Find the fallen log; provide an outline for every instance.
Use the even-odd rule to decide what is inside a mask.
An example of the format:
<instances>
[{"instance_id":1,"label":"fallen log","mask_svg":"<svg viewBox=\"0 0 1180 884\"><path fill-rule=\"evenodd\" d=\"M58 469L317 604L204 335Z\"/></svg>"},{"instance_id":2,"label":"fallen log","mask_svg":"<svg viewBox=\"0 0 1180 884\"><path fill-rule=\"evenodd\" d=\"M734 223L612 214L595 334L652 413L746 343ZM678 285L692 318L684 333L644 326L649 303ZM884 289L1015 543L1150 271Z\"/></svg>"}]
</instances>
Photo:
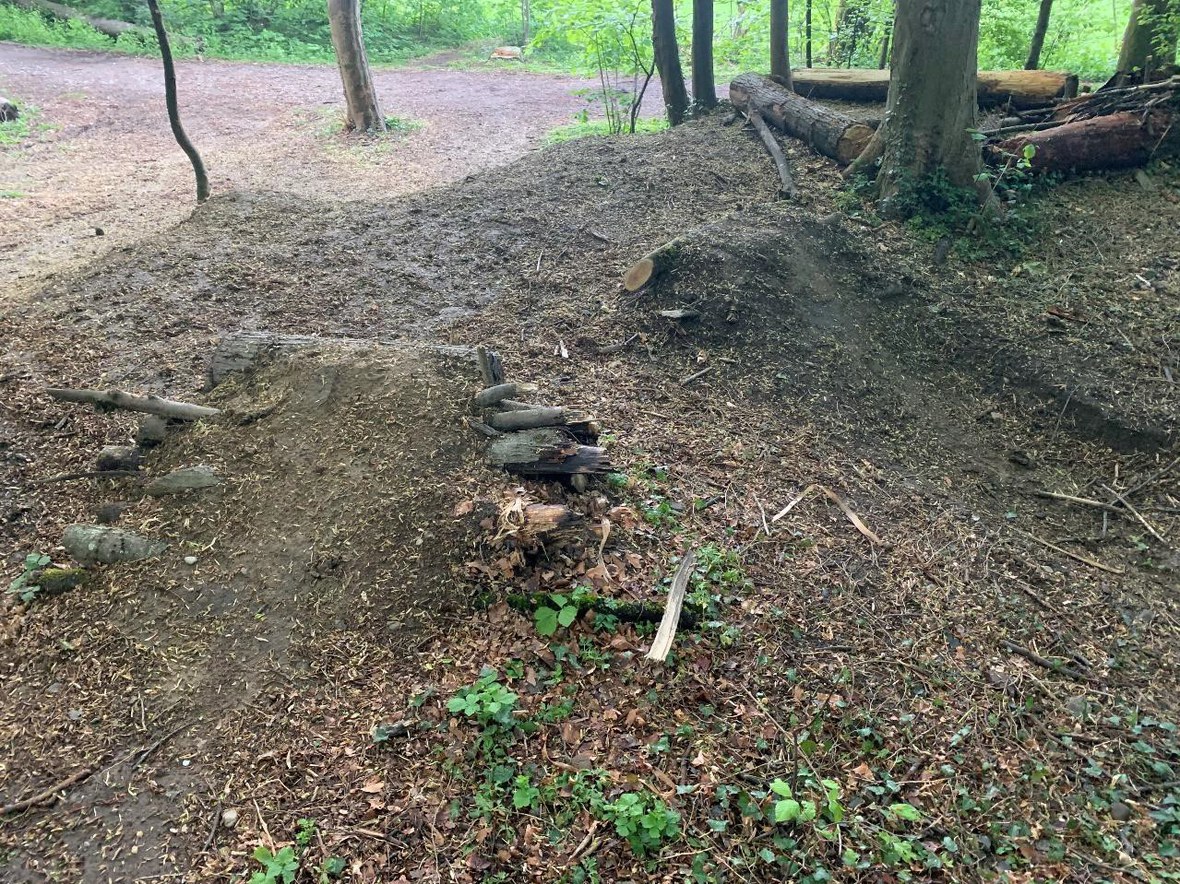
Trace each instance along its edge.
<instances>
[{"instance_id":1,"label":"fallen log","mask_svg":"<svg viewBox=\"0 0 1180 884\"><path fill-rule=\"evenodd\" d=\"M83 22L99 32L114 39L131 32L140 32L147 33L147 29L133 23L89 15L65 5L47 0L15 0L17 5L27 9L39 11L64 21L73 20Z\"/></svg>"},{"instance_id":2,"label":"fallen log","mask_svg":"<svg viewBox=\"0 0 1180 884\"><path fill-rule=\"evenodd\" d=\"M184 402L165 399L154 395L140 396L117 390L103 391L97 390L49 388L45 392L53 398L76 403L92 404L99 408L108 410L121 409L150 414L181 420L198 420L219 415L220 409Z\"/></svg>"},{"instance_id":3,"label":"fallen log","mask_svg":"<svg viewBox=\"0 0 1180 884\"><path fill-rule=\"evenodd\" d=\"M858 157L873 135L873 127L830 108L807 99L758 74L747 73L737 77L730 83L730 98L734 105L748 115L752 111L756 111L782 131L805 142L822 154L843 163L848 163Z\"/></svg>"},{"instance_id":4,"label":"fallen log","mask_svg":"<svg viewBox=\"0 0 1180 884\"><path fill-rule=\"evenodd\" d=\"M587 418L582 413L562 407L540 407L510 410L491 415L486 422L495 429L502 431L509 431L547 427L552 427L585 422Z\"/></svg>"},{"instance_id":5,"label":"fallen log","mask_svg":"<svg viewBox=\"0 0 1180 884\"><path fill-rule=\"evenodd\" d=\"M538 387L534 384L520 383L503 383L485 388L476 394L473 399L475 406L483 408L503 404L506 400L511 401L518 395L536 392Z\"/></svg>"},{"instance_id":6,"label":"fallen log","mask_svg":"<svg viewBox=\"0 0 1180 884\"><path fill-rule=\"evenodd\" d=\"M678 238L664 244L645 255L625 271L623 278L623 285L627 292L636 292L675 265L678 254L684 242L684 238Z\"/></svg>"},{"instance_id":7,"label":"fallen log","mask_svg":"<svg viewBox=\"0 0 1180 884\"><path fill-rule=\"evenodd\" d=\"M580 444L567 429L546 427L505 434L490 441L488 448L488 461L511 471L526 475L568 475L608 472L611 466L606 450L599 447Z\"/></svg>"},{"instance_id":8,"label":"fallen log","mask_svg":"<svg viewBox=\"0 0 1180 884\"><path fill-rule=\"evenodd\" d=\"M1137 112L1119 112L1063 124L1053 128L1019 135L999 143L996 149L1003 155L1023 156L1025 147L1031 145L1035 150L1029 158L1031 169L1036 172L1064 171L1082 171L1127 168L1144 165L1151 159L1180 152L1180 115L1161 109L1144 114Z\"/></svg>"},{"instance_id":9,"label":"fallen log","mask_svg":"<svg viewBox=\"0 0 1180 884\"><path fill-rule=\"evenodd\" d=\"M979 104L983 106L1008 105L1020 109L1049 106L1062 99L1070 99L1077 95L1078 77L1068 72L1036 70L1013 70L1009 71L982 71L978 73L977 92ZM813 68L794 71L793 76L795 91L805 98L870 102L886 102L890 77L889 70L865 69L831 69Z\"/></svg>"}]
</instances>

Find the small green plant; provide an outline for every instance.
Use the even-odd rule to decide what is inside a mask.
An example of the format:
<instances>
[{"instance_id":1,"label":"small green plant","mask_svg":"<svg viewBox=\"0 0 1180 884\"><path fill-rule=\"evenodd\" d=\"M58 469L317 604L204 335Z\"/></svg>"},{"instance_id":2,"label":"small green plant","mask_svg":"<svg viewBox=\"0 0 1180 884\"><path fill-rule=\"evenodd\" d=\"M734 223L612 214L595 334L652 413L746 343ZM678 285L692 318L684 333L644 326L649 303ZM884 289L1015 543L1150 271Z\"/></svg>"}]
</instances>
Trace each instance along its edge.
<instances>
[{"instance_id":1,"label":"small green plant","mask_svg":"<svg viewBox=\"0 0 1180 884\"><path fill-rule=\"evenodd\" d=\"M319 870L317 884L330 884L330 882L341 877L346 868L346 862L343 858L336 856L332 856L325 858Z\"/></svg>"},{"instance_id":2,"label":"small green plant","mask_svg":"<svg viewBox=\"0 0 1180 884\"><path fill-rule=\"evenodd\" d=\"M41 586L31 582L37 573L51 563L51 558L47 555L34 552L27 555L24 562L22 573L9 584L8 593L18 596L22 602L27 603L33 601L41 590Z\"/></svg>"},{"instance_id":3,"label":"small green plant","mask_svg":"<svg viewBox=\"0 0 1180 884\"><path fill-rule=\"evenodd\" d=\"M602 819L614 824L617 834L626 840L636 855L645 856L659 851L664 842L674 840L679 836L680 815L667 807L663 801L646 792L625 792L613 802L602 804L599 810Z\"/></svg>"},{"instance_id":4,"label":"small green plant","mask_svg":"<svg viewBox=\"0 0 1180 884\"><path fill-rule=\"evenodd\" d=\"M549 599L553 606L542 605L537 608L534 615L534 619L537 631L541 636L550 637L554 635L559 627L569 627L578 618L579 608L567 596L559 594L550 594Z\"/></svg>"},{"instance_id":5,"label":"small green plant","mask_svg":"<svg viewBox=\"0 0 1180 884\"><path fill-rule=\"evenodd\" d=\"M514 724L514 714L519 697L498 681L498 674L493 670L487 670L471 685L460 689L448 702L447 707L450 712L463 715L476 721L483 726L494 724L510 729Z\"/></svg>"},{"instance_id":6,"label":"small green plant","mask_svg":"<svg viewBox=\"0 0 1180 884\"><path fill-rule=\"evenodd\" d=\"M547 133L544 140L545 144L551 145L588 137L601 137L620 134L616 131L612 131L612 124L606 120L590 120L586 118L556 128ZM653 134L666 130L669 126L664 118L636 118L634 134Z\"/></svg>"},{"instance_id":7,"label":"small green plant","mask_svg":"<svg viewBox=\"0 0 1180 884\"><path fill-rule=\"evenodd\" d=\"M253 858L263 866L263 870L254 872L250 879L249 884L293 884L299 868L299 863L295 848L289 845L274 853L265 846L261 845L253 852Z\"/></svg>"},{"instance_id":8,"label":"small green plant","mask_svg":"<svg viewBox=\"0 0 1180 884\"><path fill-rule=\"evenodd\" d=\"M512 801L514 809L521 810L533 807L540 802L541 792L531 781L527 773L515 777Z\"/></svg>"},{"instance_id":9,"label":"small green plant","mask_svg":"<svg viewBox=\"0 0 1180 884\"><path fill-rule=\"evenodd\" d=\"M298 829L295 838L296 844L301 852L306 850L311 844L316 835L318 827L315 819L311 818L300 818L298 821Z\"/></svg>"}]
</instances>

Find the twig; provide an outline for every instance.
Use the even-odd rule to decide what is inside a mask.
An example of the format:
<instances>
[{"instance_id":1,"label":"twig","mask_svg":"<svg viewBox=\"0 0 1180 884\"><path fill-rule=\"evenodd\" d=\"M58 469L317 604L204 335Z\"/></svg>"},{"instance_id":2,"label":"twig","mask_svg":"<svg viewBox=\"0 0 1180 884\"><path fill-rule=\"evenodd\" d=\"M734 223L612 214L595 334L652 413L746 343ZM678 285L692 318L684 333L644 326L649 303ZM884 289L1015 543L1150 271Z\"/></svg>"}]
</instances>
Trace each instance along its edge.
<instances>
[{"instance_id":1,"label":"twig","mask_svg":"<svg viewBox=\"0 0 1180 884\"><path fill-rule=\"evenodd\" d=\"M696 380L709 373L714 367L710 365L686 377L680 382L682 386L686 386Z\"/></svg>"},{"instance_id":2,"label":"twig","mask_svg":"<svg viewBox=\"0 0 1180 884\"><path fill-rule=\"evenodd\" d=\"M753 125L775 165L780 178L780 194L787 199L798 200L798 190L781 147L758 110L750 108L747 114L748 118Z\"/></svg>"},{"instance_id":3,"label":"twig","mask_svg":"<svg viewBox=\"0 0 1180 884\"><path fill-rule=\"evenodd\" d=\"M0 816L5 816L23 811L44 803L57 800L57 793L61 792L86 780L100 769L100 765L96 764L79 771L67 778L28 798L0 807Z\"/></svg>"},{"instance_id":4,"label":"twig","mask_svg":"<svg viewBox=\"0 0 1180 884\"><path fill-rule=\"evenodd\" d=\"M838 494L821 484L813 483L805 488L801 493L770 520L772 524L785 517L797 505L813 491L818 490L839 507L851 524L867 539L874 544L883 545L881 538L868 528L858 516Z\"/></svg>"},{"instance_id":5,"label":"twig","mask_svg":"<svg viewBox=\"0 0 1180 884\"><path fill-rule=\"evenodd\" d=\"M184 730L192 726L192 722L188 722L181 725L154 742L137 753L131 767L133 769L137 768L162 746Z\"/></svg>"},{"instance_id":6,"label":"twig","mask_svg":"<svg viewBox=\"0 0 1180 884\"><path fill-rule=\"evenodd\" d=\"M1064 664L1053 661L1015 643L1005 639L1001 642L1007 650L1035 664L1051 671L1059 673L1076 680L1085 682L1090 680L1085 674Z\"/></svg>"},{"instance_id":7,"label":"twig","mask_svg":"<svg viewBox=\"0 0 1180 884\"><path fill-rule=\"evenodd\" d=\"M1122 509L1112 504L1088 498L1084 498L1062 493L1039 490L1034 493L1040 497L1070 502L1081 505L1088 506L1113 512L1120 512Z\"/></svg>"},{"instance_id":8,"label":"twig","mask_svg":"<svg viewBox=\"0 0 1180 884\"><path fill-rule=\"evenodd\" d=\"M1123 504L1126 508L1144 527L1150 534L1162 543L1168 543L1165 539L1138 511L1124 496L1106 484L1102 484L1102 488Z\"/></svg>"},{"instance_id":9,"label":"twig","mask_svg":"<svg viewBox=\"0 0 1180 884\"><path fill-rule=\"evenodd\" d=\"M143 476L139 473L131 470L115 469L117 470L93 470L65 473L33 481L30 485L40 485L70 481L86 478L108 478L138 476Z\"/></svg>"},{"instance_id":10,"label":"twig","mask_svg":"<svg viewBox=\"0 0 1180 884\"><path fill-rule=\"evenodd\" d=\"M1052 550L1095 568L1112 574L1121 575L1125 573L1124 569L1112 567L1087 556L1082 555L1063 548L1030 533L1017 530L1018 533Z\"/></svg>"},{"instance_id":11,"label":"twig","mask_svg":"<svg viewBox=\"0 0 1180 884\"><path fill-rule=\"evenodd\" d=\"M222 811L222 800L218 798L213 817L213 822L208 836L202 848L201 853L206 853L212 845L216 836L219 827Z\"/></svg>"}]
</instances>

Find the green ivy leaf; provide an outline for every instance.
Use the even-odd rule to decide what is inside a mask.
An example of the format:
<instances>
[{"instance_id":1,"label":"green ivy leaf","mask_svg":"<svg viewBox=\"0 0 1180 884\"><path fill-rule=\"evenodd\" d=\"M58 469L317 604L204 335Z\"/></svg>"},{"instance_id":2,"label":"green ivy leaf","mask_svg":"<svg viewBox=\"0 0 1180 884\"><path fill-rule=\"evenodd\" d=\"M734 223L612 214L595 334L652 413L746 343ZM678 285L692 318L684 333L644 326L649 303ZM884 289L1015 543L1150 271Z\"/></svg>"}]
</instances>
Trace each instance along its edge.
<instances>
[{"instance_id":1,"label":"green ivy leaf","mask_svg":"<svg viewBox=\"0 0 1180 884\"><path fill-rule=\"evenodd\" d=\"M557 618L558 623L563 627L568 627L577 619L578 613L577 607L573 606L566 606L561 608Z\"/></svg>"},{"instance_id":2,"label":"green ivy leaf","mask_svg":"<svg viewBox=\"0 0 1180 884\"><path fill-rule=\"evenodd\" d=\"M902 819L910 821L920 821L922 818L921 812L909 804L901 803L891 805L889 809L890 813Z\"/></svg>"},{"instance_id":3,"label":"green ivy leaf","mask_svg":"<svg viewBox=\"0 0 1180 884\"><path fill-rule=\"evenodd\" d=\"M541 636L549 637L555 634L558 626L558 612L551 608L544 606L536 608L535 615L535 623L537 631Z\"/></svg>"},{"instance_id":4,"label":"green ivy leaf","mask_svg":"<svg viewBox=\"0 0 1180 884\"><path fill-rule=\"evenodd\" d=\"M770 785L770 790L781 797L786 798L792 798L793 794L789 784L780 779L775 779Z\"/></svg>"},{"instance_id":5,"label":"green ivy leaf","mask_svg":"<svg viewBox=\"0 0 1180 884\"><path fill-rule=\"evenodd\" d=\"M775 803L774 808L774 822L779 823L795 822L800 819L802 811L802 807L800 803L793 799L783 799Z\"/></svg>"}]
</instances>

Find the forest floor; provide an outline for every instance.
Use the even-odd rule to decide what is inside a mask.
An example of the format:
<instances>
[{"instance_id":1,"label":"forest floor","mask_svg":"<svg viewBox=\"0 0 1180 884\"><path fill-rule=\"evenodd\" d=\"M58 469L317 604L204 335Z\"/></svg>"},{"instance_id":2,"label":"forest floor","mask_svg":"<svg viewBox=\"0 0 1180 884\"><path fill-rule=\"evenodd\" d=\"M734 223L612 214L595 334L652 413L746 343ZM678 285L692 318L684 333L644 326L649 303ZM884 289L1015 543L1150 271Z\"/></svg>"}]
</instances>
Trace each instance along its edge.
<instances>
[{"instance_id":1,"label":"forest floor","mask_svg":"<svg viewBox=\"0 0 1180 884\"><path fill-rule=\"evenodd\" d=\"M28 551L60 552L62 528L120 502L118 524L171 542L159 559L98 569L86 586L0 613L0 797L11 803L83 774L43 803L0 820L0 879L18 881L230 881L289 855L303 881L658 881L873 880L1149 881L1174 877L1180 822L1180 551L1180 461L1177 446L1180 172L1160 163L1142 185L1131 175L1074 179L1033 195L1037 228L1010 230L998 252L961 237L941 264L929 234L880 221L848 202L835 166L785 140L803 195L797 205L777 201L775 172L757 140L714 116L657 136L567 142L451 183L404 194L323 181L318 194L281 162L279 179L224 192L186 217L11 301L0 321L0 537L13 578ZM463 416L478 381L471 366L414 346L479 343L499 351L511 379L538 383L537 401L578 404L600 419L616 472L584 493L491 470ZM127 439L135 421L46 400L44 386L118 386L217 404L225 414L175 434L147 457L146 474L204 462L224 477L222 486L179 499L144 497L138 477L51 481L91 467L98 448ZM697 553L691 591L700 622L683 628L667 666L644 663L651 627L588 613L550 634L512 606L524 593L659 604L685 552ZM326 345L205 391L207 358L218 337L244 329L365 339L370 347ZM585 518L572 532L538 545L512 532L512 503L521 498L567 503ZM621 292L619 273L648 249L693 230L673 272L636 296ZM661 311L695 309L685 322Z\"/></svg>"}]
</instances>

